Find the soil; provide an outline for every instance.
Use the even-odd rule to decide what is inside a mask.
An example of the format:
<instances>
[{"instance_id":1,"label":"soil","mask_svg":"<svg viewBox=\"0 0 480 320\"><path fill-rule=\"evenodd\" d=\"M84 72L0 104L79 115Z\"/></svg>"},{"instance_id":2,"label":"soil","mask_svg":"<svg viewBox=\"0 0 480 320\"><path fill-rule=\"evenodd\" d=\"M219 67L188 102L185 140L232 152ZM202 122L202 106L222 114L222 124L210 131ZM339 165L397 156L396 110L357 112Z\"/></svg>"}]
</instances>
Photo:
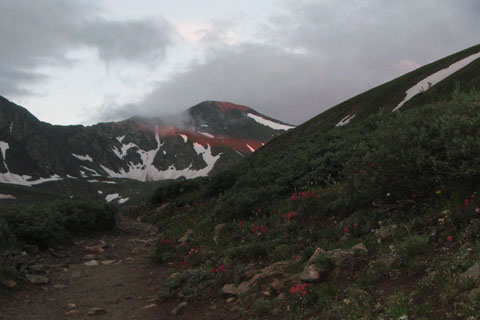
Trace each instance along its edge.
<instances>
[{"instance_id":1,"label":"soil","mask_svg":"<svg viewBox=\"0 0 480 320\"><path fill-rule=\"evenodd\" d=\"M190 304L175 317L170 313L182 300L174 301L158 305L155 294L161 286L163 280L172 270L172 266L152 264L149 258L159 235L155 227L119 215L117 229L111 233L92 238L76 241L74 245L42 255L41 261L49 280L48 284L33 284L23 281L17 285L7 297L0 298L0 319L42 320L59 319L114 319L119 320L140 319L144 320L155 319L224 319L228 317L220 308L215 312L211 312L211 302ZM88 252L86 246L97 246L101 244L106 245L103 252ZM83 263L91 260L84 257L92 253L99 266L87 266ZM95 307L100 309L96 315L89 314Z\"/></svg>"}]
</instances>

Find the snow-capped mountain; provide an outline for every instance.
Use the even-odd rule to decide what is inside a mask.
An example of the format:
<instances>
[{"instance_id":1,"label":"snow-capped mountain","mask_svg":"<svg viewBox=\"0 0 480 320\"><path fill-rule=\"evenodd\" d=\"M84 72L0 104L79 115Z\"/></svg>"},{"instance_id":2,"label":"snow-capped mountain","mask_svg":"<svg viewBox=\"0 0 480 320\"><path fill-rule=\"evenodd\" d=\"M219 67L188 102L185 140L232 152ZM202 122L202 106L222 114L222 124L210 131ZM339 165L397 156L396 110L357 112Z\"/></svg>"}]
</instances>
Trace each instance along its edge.
<instances>
[{"instance_id":1,"label":"snow-capped mountain","mask_svg":"<svg viewBox=\"0 0 480 320\"><path fill-rule=\"evenodd\" d=\"M33 186L53 181L82 180L92 183L113 184L117 183L119 178L133 179L144 182L181 178L193 178L207 175L230 165L253 152L270 140L294 127L263 115L248 107L225 102L206 101L192 107L181 115L167 119L157 118L149 119L138 117L119 122L101 123L91 126L57 126L42 122L37 119L25 109L0 96L0 183L27 186Z\"/></svg>"}]
</instances>

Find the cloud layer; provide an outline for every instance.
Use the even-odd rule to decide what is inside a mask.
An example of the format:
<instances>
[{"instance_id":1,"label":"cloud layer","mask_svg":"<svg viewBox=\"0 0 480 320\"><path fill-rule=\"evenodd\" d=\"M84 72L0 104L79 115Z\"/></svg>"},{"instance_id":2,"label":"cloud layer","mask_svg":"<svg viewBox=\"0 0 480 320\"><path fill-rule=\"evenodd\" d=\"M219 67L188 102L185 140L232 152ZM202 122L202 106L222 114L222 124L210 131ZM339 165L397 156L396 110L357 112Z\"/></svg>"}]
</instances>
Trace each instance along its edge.
<instances>
[{"instance_id":1,"label":"cloud layer","mask_svg":"<svg viewBox=\"0 0 480 320\"><path fill-rule=\"evenodd\" d=\"M130 110L146 115L158 115L182 110L203 100L225 100L251 106L266 114L294 124L301 123L332 106L356 94L416 68L421 65L475 44L480 40L479 1L435 1L431 0L415 1L411 0L399 1L355 1L341 2L329 0L311 1L280 1L281 7L264 23L257 26L257 38L239 43L219 42L229 29L204 31L205 60L192 62L186 71L172 75L168 81L161 82L153 91L142 100L122 107L111 107L103 111L102 117L124 116L133 115Z\"/></svg>"},{"instance_id":2,"label":"cloud layer","mask_svg":"<svg viewBox=\"0 0 480 320\"><path fill-rule=\"evenodd\" d=\"M118 61L140 63L153 63L164 57L167 48L171 42L171 35L173 30L165 19L159 18L155 20L123 20L115 21L107 20L101 17L101 8L95 5L93 1L77 1L43 0L28 1L18 0L1 0L0 8L0 95L26 95L34 93L26 89L28 85L44 79L48 76L39 69L46 67L58 65L64 66L75 62L67 56L72 51L86 48L96 50L99 58L104 62L110 64Z\"/></svg>"}]
</instances>

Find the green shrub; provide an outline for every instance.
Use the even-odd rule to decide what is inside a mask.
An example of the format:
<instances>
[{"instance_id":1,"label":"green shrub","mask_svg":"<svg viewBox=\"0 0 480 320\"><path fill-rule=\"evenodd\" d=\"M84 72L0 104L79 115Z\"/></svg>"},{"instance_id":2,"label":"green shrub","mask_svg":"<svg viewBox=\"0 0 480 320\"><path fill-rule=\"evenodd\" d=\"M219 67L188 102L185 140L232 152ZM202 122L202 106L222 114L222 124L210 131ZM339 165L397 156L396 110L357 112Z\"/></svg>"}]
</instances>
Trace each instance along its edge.
<instances>
[{"instance_id":1,"label":"green shrub","mask_svg":"<svg viewBox=\"0 0 480 320\"><path fill-rule=\"evenodd\" d=\"M118 209L112 205L101 202L86 200L62 200L39 204L29 205L19 205L7 207L0 210L0 248L8 247L16 238L16 245L28 244L36 245L43 249L56 246L62 244L71 240L73 235L84 235L93 232L111 229L115 226L115 216Z\"/></svg>"},{"instance_id":2,"label":"green shrub","mask_svg":"<svg viewBox=\"0 0 480 320\"><path fill-rule=\"evenodd\" d=\"M272 305L270 301L263 298L260 298L256 299L251 308L253 315L257 316L261 316L266 315L271 312L272 306Z\"/></svg>"}]
</instances>

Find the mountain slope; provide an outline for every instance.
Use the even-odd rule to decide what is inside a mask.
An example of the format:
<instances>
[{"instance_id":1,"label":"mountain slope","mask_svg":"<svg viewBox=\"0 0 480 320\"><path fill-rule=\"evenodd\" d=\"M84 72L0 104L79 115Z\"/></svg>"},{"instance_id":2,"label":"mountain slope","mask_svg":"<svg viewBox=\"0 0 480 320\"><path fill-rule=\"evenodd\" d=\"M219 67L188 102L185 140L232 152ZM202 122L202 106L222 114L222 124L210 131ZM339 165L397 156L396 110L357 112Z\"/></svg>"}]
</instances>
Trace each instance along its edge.
<instances>
[{"instance_id":1,"label":"mountain slope","mask_svg":"<svg viewBox=\"0 0 480 320\"><path fill-rule=\"evenodd\" d=\"M155 181L180 178L192 178L204 176L227 167L259 148L272 138L293 127L263 115L248 107L222 102L206 101L187 110L184 114L171 119L154 118L150 119L136 117L120 122L102 123L88 127L80 126L55 126L41 122L23 108L0 97L0 183L13 184L29 187L55 181L70 184L79 181L95 184L114 184L121 178L143 181Z\"/></svg>"},{"instance_id":2,"label":"mountain slope","mask_svg":"<svg viewBox=\"0 0 480 320\"><path fill-rule=\"evenodd\" d=\"M212 288L212 294L222 293L223 297L232 297L245 312L241 316L295 319L474 319L480 312L479 293L480 189L480 93L473 88L480 82L480 59L473 55L471 62L422 93L412 96L409 90L425 79L439 79L437 72L479 52L479 45L431 64L346 101L272 141L241 163L206 179L166 184L155 191L143 220L156 222L165 238L157 242L156 258L173 266L182 266L186 269L157 293L162 300L172 301L182 297L189 301L203 298L204 290L197 292L192 288ZM405 98L411 96L409 100L395 111Z\"/></svg>"}]
</instances>

